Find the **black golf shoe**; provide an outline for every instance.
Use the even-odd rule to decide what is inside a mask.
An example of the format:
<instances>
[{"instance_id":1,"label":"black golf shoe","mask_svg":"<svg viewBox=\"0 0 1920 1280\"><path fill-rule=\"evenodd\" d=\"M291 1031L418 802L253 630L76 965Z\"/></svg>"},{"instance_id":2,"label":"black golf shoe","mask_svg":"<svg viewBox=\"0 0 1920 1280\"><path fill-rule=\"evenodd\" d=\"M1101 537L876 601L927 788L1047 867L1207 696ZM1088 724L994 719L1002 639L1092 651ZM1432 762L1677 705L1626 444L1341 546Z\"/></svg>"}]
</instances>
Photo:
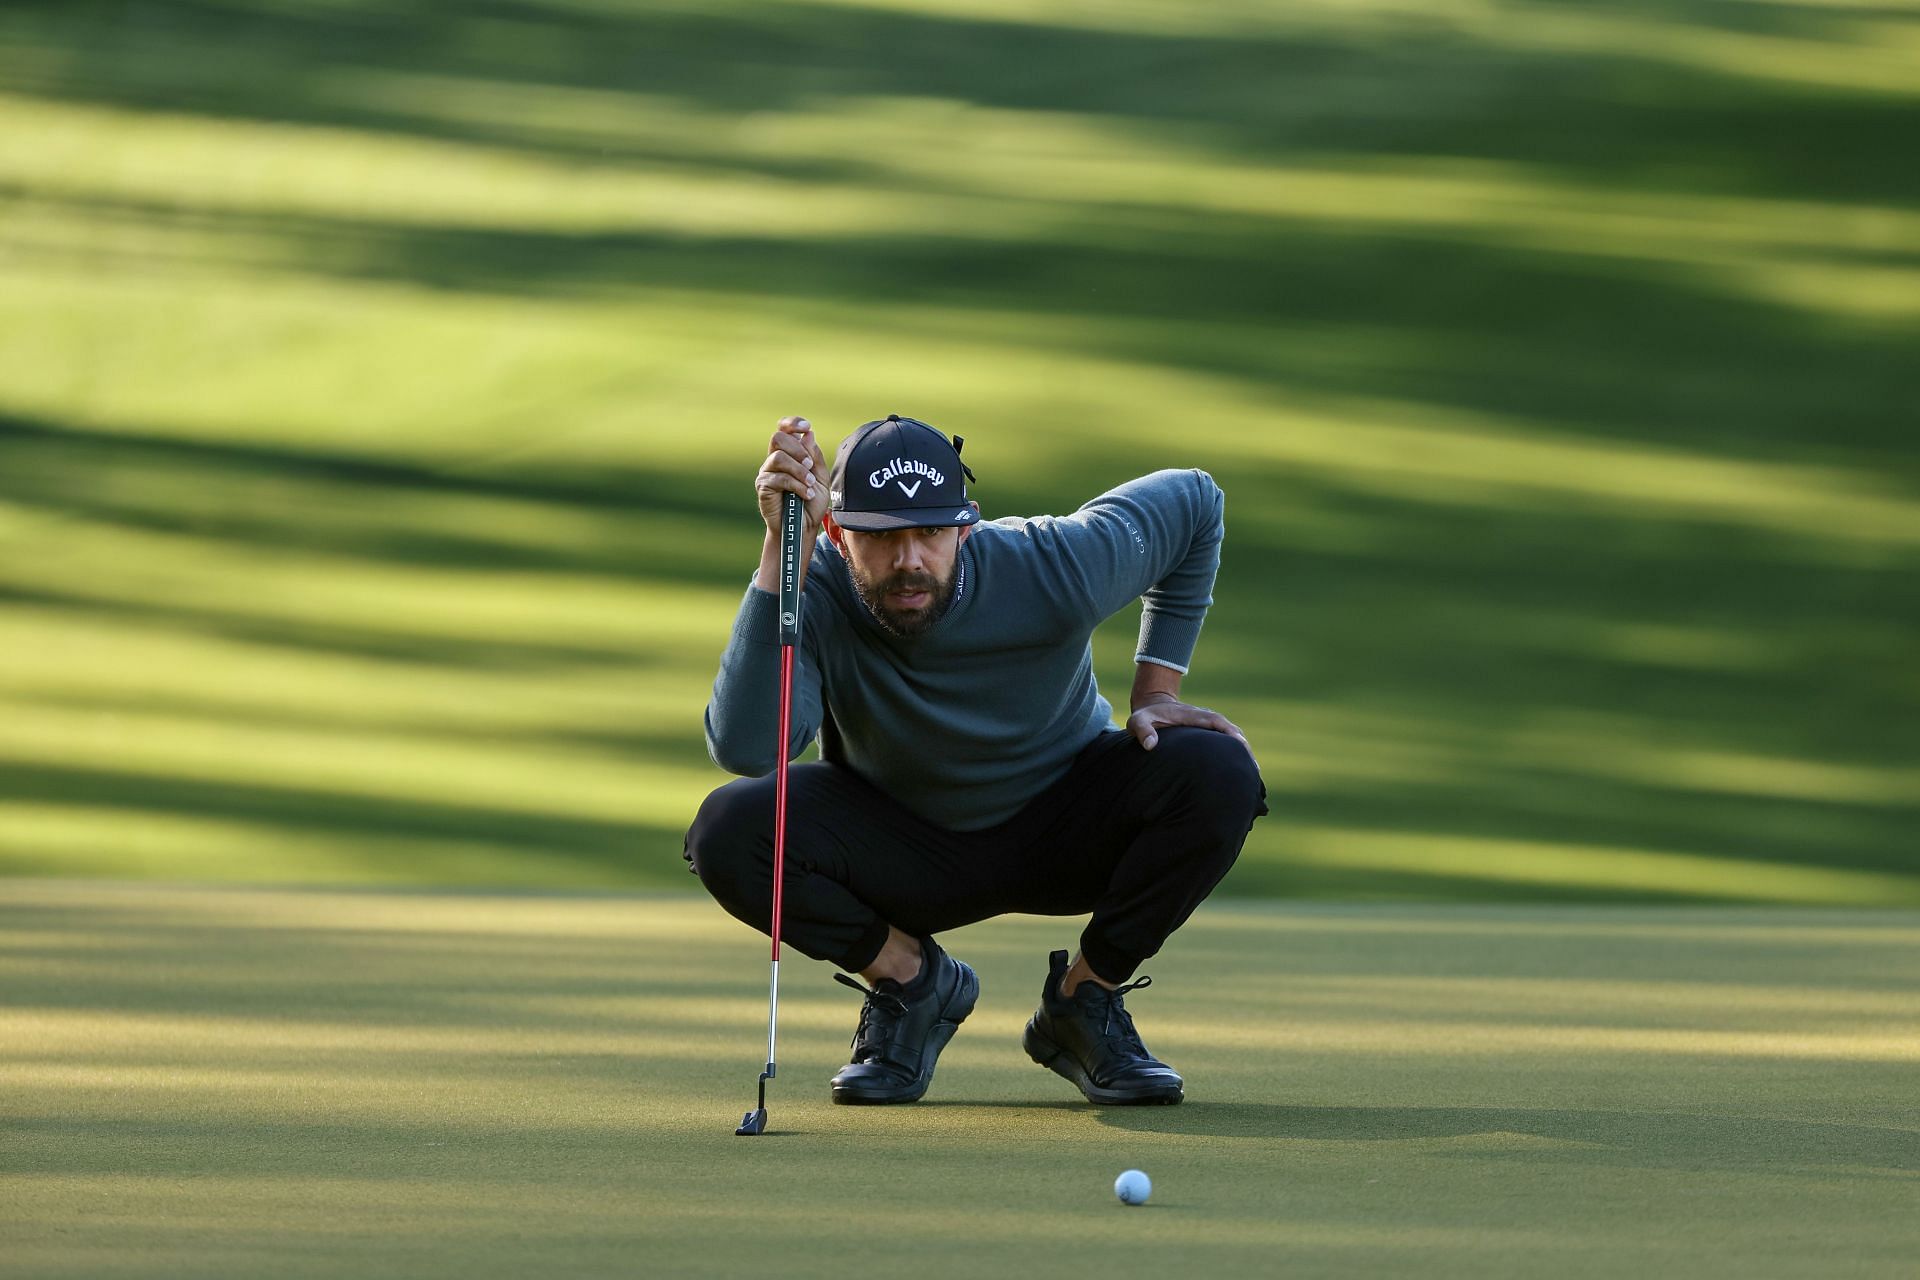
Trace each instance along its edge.
<instances>
[{"instance_id":1,"label":"black golf shoe","mask_svg":"<svg viewBox=\"0 0 1920 1280\"><path fill-rule=\"evenodd\" d=\"M979 993L978 979L969 966L952 958L930 938L924 938L922 970L914 981L904 986L890 979L880 979L870 989L843 974L835 974L836 980L867 995L852 1042L852 1060L831 1079L832 1101L841 1104L880 1104L913 1102L925 1095L939 1054L974 1007Z\"/></svg>"},{"instance_id":2,"label":"black golf shoe","mask_svg":"<svg viewBox=\"0 0 1920 1280\"><path fill-rule=\"evenodd\" d=\"M1150 977L1108 991L1092 981L1082 981L1071 998L1060 996L1061 982L1068 968L1068 952L1056 951L1051 954L1049 972L1040 1007L1026 1027L1022 1044L1032 1059L1074 1083L1089 1101L1099 1104L1177 1104L1184 1098L1182 1078L1170 1067L1154 1058L1146 1049L1122 1001L1125 993L1150 985Z\"/></svg>"}]
</instances>

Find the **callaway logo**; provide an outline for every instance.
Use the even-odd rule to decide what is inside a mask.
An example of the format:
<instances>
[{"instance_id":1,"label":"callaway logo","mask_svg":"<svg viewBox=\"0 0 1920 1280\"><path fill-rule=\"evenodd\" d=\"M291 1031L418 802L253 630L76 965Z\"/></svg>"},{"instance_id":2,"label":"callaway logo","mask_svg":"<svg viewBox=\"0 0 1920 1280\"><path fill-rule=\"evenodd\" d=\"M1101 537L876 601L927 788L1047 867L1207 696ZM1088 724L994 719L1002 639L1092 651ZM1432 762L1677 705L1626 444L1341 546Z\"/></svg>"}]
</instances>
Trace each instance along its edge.
<instances>
[{"instance_id":1,"label":"callaway logo","mask_svg":"<svg viewBox=\"0 0 1920 1280\"><path fill-rule=\"evenodd\" d=\"M871 488L880 489L890 480L895 480L909 499L915 497L922 481L916 479L910 487L905 481L897 478L911 474L929 479L938 487L944 485L944 476L940 471L923 461L896 457L883 467L875 470L868 476Z\"/></svg>"}]
</instances>

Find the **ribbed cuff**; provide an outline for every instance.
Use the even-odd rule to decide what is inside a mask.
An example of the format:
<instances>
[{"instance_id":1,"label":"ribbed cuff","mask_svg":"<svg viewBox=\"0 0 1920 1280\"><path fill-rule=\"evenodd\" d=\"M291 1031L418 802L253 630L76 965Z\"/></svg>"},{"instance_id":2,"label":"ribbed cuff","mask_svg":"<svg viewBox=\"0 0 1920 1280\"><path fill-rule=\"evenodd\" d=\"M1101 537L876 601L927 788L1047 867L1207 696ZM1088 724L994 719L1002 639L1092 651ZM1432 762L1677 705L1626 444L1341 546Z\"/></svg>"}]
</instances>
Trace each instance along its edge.
<instances>
[{"instance_id":1,"label":"ribbed cuff","mask_svg":"<svg viewBox=\"0 0 1920 1280\"><path fill-rule=\"evenodd\" d=\"M1200 634L1203 619L1181 618L1151 609L1143 610L1135 661L1151 661L1183 672L1187 671Z\"/></svg>"}]
</instances>

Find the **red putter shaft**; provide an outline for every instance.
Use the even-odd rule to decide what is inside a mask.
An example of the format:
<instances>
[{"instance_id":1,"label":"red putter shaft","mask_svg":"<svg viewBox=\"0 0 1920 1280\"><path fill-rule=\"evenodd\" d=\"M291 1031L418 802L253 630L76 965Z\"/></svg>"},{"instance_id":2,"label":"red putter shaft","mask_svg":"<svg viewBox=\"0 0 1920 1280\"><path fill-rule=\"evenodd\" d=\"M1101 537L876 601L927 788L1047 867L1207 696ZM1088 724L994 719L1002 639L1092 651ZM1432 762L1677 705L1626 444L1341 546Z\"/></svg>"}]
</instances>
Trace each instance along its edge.
<instances>
[{"instance_id":1,"label":"red putter shaft","mask_svg":"<svg viewBox=\"0 0 1920 1280\"><path fill-rule=\"evenodd\" d=\"M779 635L781 658L779 701L779 739L776 757L776 796L772 870L771 951L769 990L768 1045L765 1069L758 1081L758 1107L747 1113L735 1134L748 1137L766 1131L765 1085L777 1072L777 1015L784 879L784 859L791 722L791 701L794 648L798 641L801 539L803 532L803 506L797 495L789 493L783 497L780 546Z\"/></svg>"},{"instance_id":2,"label":"red putter shaft","mask_svg":"<svg viewBox=\"0 0 1920 1280\"><path fill-rule=\"evenodd\" d=\"M769 1001L769 1038L765 1079L773 1076L776 1070L778 968L780 960L788 772L787 747L790 729L793 647L783 643L781 650L781 678L779 720L780 746L776 768L776 801L772 879L770 996Z\"/></svg>"}]
</instances>

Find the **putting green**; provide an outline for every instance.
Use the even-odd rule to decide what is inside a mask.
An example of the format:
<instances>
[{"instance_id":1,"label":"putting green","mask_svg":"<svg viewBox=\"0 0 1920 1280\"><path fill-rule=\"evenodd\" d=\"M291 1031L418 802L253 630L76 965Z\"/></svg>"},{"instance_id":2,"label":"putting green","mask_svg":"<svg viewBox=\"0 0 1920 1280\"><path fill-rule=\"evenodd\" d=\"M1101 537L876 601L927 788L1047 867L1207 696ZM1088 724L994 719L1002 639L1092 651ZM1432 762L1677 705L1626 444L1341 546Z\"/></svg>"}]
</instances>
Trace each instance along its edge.
<instances>
[{"instance_id":1,"label":"putting green","mask_svg":"<svg viewBox=\"0 0 1920 1280\"><path fill-rule=\"evenodd\" d=\"M824 1081L841 1062L856 1005L818 964L788 965L770 1135L735 1139L764 1047L765 956L754 936L697 896L574 897L297 891L18 881L0 884L0 1064L8 1100L0 1158L8 1273L51 1275L845 1275L880 1267L927 1275L1468 1275L1908 1276L1919 1250L1920 1134L1912 1087L1920 1057L1920 914L1759 909L1234 905L1207 908L1148 969L1158 981L1130 1001L1152 1045L1189 1075L1190 1101L1177 1109L1095 1110L1023 1057L1016 1043L1049 946L1070 944L1077 922L1015 918L949 936L984 982L982 1005L947 1052L929 1099L909 1108L854 1110L829 1106ZM1137 1165L1156 1180L1150 1206L1121 1208L1108 1189L1117 1172Z\"/></svg>"}]
</instances>

